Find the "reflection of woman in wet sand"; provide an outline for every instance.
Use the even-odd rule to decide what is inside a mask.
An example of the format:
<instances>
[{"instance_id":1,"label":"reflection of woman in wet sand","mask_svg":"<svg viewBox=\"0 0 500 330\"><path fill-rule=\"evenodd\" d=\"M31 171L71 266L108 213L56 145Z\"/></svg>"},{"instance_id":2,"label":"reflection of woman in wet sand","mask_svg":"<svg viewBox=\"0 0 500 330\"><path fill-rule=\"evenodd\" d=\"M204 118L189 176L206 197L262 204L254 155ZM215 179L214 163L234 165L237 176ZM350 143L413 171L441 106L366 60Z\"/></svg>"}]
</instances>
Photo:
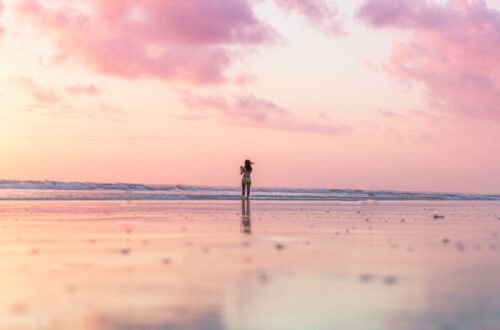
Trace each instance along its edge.
<instances>
[{"instance_id":1,"label":"reflection of woman in wet sand","mask_svg":"<svg viewBox=\"0 0 500 330\"><path fill-rule=\"evenodd\" d=\"M246 234L250 234L251 232L251 226L250 207L250 200L242 200L242 232Z\"/></svg>"},{"instance_id":2,"label":"reflection of woman in wet sand","mask_svg":"<svg viewBox=\"0 0 500 330\"><path fill-rule=\"evenodd\" d=\"M252 170L253 170L251 165L254 164L249 160L245 160L245 162L244 166L240 166L240 173L242 176L242 199L245 198L245 189L246 191L246 197L248 200L250 196L251 176Z\"/></svg>"}]
</instances>

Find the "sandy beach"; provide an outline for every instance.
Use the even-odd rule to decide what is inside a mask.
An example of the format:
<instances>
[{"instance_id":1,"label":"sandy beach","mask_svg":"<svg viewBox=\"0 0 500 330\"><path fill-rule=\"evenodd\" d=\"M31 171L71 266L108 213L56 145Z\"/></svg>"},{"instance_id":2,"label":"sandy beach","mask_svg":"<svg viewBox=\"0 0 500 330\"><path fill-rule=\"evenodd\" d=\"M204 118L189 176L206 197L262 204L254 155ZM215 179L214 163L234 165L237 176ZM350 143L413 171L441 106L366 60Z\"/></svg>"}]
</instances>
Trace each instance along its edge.
<instances>
[{"instance_id":1,"label":"sandy beach","mask_svg":"<svg viewBox=\"0 0 500 330\"><path fill-rule=\"evenodd\" d=\"M68 201L3 201L0 205L0 329L333 329L500 329L500 262L500 202L318 202L224 201L149 202Z\"/></svg>"}]
</instances>

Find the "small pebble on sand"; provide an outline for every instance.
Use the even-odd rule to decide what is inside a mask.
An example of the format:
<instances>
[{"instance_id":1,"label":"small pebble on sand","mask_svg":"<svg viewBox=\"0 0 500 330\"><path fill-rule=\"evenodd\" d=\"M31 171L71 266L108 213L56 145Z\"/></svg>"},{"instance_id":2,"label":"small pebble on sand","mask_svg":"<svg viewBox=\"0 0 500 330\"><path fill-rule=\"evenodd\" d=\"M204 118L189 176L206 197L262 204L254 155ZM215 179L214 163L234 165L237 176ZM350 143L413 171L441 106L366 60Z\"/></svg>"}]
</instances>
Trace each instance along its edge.
<instances>
[{"instance_id":1,"label":"small pebble on sand","mask_svg":"<svg viewBox=\"0 0 500 330\"><path fill-rule=\"evenodd\" d=\"M385 276L383 280L386 285L395 285L397 282L397 278L393 276Z\"/></svg>"},{"instance_id":2,"label":"small pebble on sand","mask_svg":"<svg viewBox=\"0 0 500 330\"><path fill-rule=\"evenodd\" d=\"M369 282L373 281L374 278L373 275L365 273L359 275L359 280L362 282Z\"/></svg>"},{"instance_id":3,"label":"small pebble on sand","mask_svg":"<svg viewBox=\"0 0 500 330\"><path fill-rule=\"evenodd\" d=\"M26 305L22 304L15 304L11 306L11 310L12 314L17 315L24 314L27 310L28 309Z\"/></svg>"},{"instance_id":4,"label":"small pebble on sand","mask_svg":"<svg viewBox=\"0 0 500 330\"><path fill-rule=\"evenodd\" d=\"M281 243L276 243L275 246L276 249L278 250L282 250L286 247Z\"/></svg>"},{"instance_id":5,"label":"small pebble on sand","mask_svg":"<svg viewBox=\"0 0 500 330\"><path fill-rule=\"evenodd\" d=\"M259 282L262 284L266 284L268 281L268 275L266 274L260 274L258 278Z\"/></svg>"}]
</instances>

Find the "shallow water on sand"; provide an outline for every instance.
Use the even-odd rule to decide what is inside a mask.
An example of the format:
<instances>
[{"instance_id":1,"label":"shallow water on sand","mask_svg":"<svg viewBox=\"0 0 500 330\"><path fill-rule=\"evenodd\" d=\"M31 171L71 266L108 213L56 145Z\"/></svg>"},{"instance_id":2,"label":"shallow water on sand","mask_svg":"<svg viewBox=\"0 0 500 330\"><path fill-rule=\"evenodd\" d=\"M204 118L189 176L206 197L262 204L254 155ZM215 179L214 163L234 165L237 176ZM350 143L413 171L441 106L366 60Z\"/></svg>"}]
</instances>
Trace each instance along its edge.
<instances>
[{"instance_id":1,"label":"shallow water on sand","mask_svg":"<svg viewBox=\"0 0 500 330\"><path fill-rule=\"evenodd\" d=\"M485 329L500 329L500 202L393 202L375 203L227 201L181 202L0 202L0 329L250 329Z\"/></svg>"}]
</instances>

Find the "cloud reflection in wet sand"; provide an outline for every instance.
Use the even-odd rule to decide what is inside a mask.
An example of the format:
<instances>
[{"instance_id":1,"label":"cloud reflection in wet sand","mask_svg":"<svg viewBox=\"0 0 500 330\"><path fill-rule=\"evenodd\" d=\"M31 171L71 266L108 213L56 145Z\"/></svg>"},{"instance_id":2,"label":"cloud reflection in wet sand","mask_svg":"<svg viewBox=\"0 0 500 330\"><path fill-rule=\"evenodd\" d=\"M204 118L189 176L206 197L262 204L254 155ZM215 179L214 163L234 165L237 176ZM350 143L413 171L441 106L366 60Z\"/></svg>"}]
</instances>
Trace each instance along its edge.
<instances>
[{"instance_id":1,"label":"cloud reflection in wet sand","mask_svg":"<svg viewBox=\"0 0 500 330\"><path fill-rule=\"evenodd\" d=\"M102 202L2 202L0 210L0 313L0 329L288 329L494 329L500 327L497 278L500 274L498 263L500 223L497 219L500 212L500 203L449 202L363 203L298 202L229 201L219 202ZM444 218L436 220L433 214L444 214Z\"/></svg>"}]
</instances>

